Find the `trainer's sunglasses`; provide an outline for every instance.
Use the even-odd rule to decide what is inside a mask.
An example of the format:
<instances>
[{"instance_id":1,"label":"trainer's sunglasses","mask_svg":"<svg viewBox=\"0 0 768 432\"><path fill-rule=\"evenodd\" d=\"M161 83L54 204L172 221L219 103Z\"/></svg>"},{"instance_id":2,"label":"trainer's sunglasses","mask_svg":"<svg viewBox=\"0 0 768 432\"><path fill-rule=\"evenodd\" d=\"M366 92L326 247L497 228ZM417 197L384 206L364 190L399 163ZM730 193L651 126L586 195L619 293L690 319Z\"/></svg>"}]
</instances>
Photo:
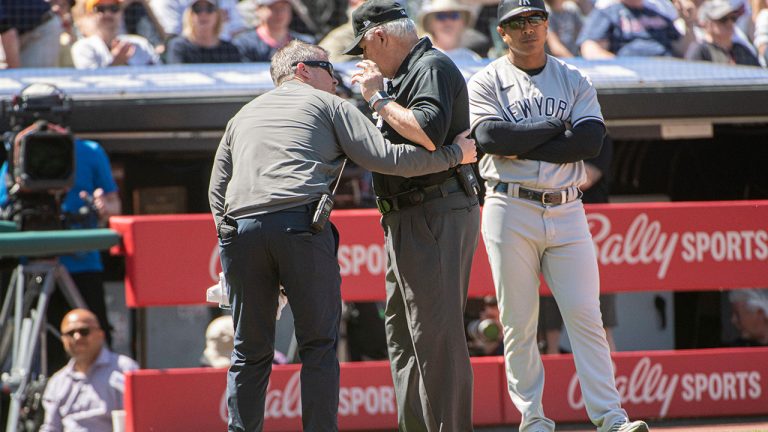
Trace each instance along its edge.
<instances>
[{"instance_id":1,"label":"trainer's sunglasses","mask_svg":"<svg viewBox=\"0 0 768 432\"><path fill-rule=\"evenodd\" d=\"M315 67L319 67L327 71L331 76L331 77L335 77L334 67L331 63L326 61L321 61L310 60L306 61L301 61L293 63L291 67L294 67L301 63L305 64L306 66Z\"/></svg>"},{"instance_id":2,"label":"trainer's sunglasses","mask_svg":"<svg viewBox=\"0 0 768 432\"><path fill-rule=\"evenodd\" d=\"M67 332L61 334L64 336L70 338L74 338L75 334L79 334L82 337L87 337L91 334L92 330L90 327L83 327L85 328L81 328L73 329Z\"/></svg>"},{"instance_id":3,"label":"trainer's sunglasses","mask_svg":"<svg viewBox=\"0 0 768 432\"><path fill-rule=\"evenodd\" d=\"M435 13L435 19L438 21L457 20L461 18L461 13L458 11L449 11L447 12L439 12Z\"/></svg>"},{"instance_id":4,"label":"trainer's sunglasses","mask_svg":"<svg viewBox=\"0 0 768 432\"><path fill-rule=\"evenodd\" d=\"M109 4L103 5L99 4L99 5L94 6L94 11L98 13L102 13L110 12L114 14L120 12L120 5L116 4Z\"/></svg>"},{"instance_id":5,"label":"trainer's sunglasses","mask_svg":"<svg viewBox=\"0 0 768 432\"><path fill-rule=\"evenodd\" d=\"M207 13L212 13L216 12L217 8L216 6L210 3L204 2L197 2L192 4L191 8L192 12L196 14Z\"/></svg>"},{"instance_id":6,"label":"trainer's sunglasses","mask_svg":"<svg viewBox=\"0 0 768 432\"><path fill-rule=\"evenodd\" d=\"M541 13L527 16L514 17L500 24L502 27L507 28L511 30L519 30L524 28L526 22L532 27L536 27L547 21L548 18L546 14Z\"/></svg>"}]
</instances>

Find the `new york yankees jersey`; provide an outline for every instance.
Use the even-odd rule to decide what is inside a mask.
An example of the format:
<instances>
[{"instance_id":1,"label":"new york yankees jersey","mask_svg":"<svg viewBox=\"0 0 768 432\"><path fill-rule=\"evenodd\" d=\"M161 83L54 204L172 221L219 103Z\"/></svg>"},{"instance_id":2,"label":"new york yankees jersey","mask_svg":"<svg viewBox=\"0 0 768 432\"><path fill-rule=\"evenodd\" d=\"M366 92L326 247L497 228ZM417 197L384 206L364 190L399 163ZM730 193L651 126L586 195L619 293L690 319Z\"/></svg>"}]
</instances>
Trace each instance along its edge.
<instances>
[{"instance_id":1,"label":"new york yankees jersey","mask_svg":"<svg viewBox=\"0 0 768 432\"><path fill-rule=\"evenodd\" d=\"M502 120L521 125L550 118L559 118L573 127L584 121L592 120L604 123L596 92L589 78L576 68L548 54L545 68L538 75L530 76L512 64L507 56L501 57L473 76L468 84L471 126L472 131L482 122L488 120ZM486 154L481 160L479 165L481 174L492 186L499 182L518 183L525 187L537 189L557 189L581 185L585 180L585 169L582 161L560 164L524 159L510 159L500 156Z\"/></svg>"}]
</instances>

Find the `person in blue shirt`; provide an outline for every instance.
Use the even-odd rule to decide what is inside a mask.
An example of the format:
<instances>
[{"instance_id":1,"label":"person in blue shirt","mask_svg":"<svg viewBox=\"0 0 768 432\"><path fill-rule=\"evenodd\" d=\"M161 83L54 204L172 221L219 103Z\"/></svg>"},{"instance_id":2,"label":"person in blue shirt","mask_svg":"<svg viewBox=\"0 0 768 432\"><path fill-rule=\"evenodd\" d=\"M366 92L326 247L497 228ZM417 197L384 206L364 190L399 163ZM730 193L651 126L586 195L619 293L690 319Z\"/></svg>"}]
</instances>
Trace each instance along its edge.
<instances>
[{"instance_id":1,"label":"person in blue shirt","mask_svg":"<svg viewBox=\"0 0 768 432\"><path fill-rule=\"evenodd\" d=\"M645 4L643 0L622 0L606 7L594 9L588 16L577 41L582 56L587 59L604 59L619 56L667 56L682 57L693 38L692 30L681 35L670 18ZM692 22L687 28L693 28Z\"/></svg>"},{"instance_id":2,"label":"person in blue shirt","mask_svg":"<svg viewBox=\"0 0 768 432\"><path fill-rule=\"evenodd\" d=\"M76 217L68 224L67 229L78 229L97 228L100 223L105 223L110 216L120 214L121 204L116 183L112 175L110 163L106 153L96 141L75 139L75 176L73 186L65 196L62 202L62 215L79 214L81 208L85 207L96 212L89 217ZM69 272L88 307L97 317L106 337L108 344L111 344L111 328L108 322L103 284L103 266L99 251L86 251L60 257L60 261ZM60 291L56 290L51 298L47 314L49 322L57 325L71 308ZM58 370L68 361L59 341L49 336L48 348L49 352L49 370ZM9 199L6 181L0 181L0 207L9 205ZM6 161L0 169L0 178L6 179L8 166Z\"/></svg>"}]
</instances>

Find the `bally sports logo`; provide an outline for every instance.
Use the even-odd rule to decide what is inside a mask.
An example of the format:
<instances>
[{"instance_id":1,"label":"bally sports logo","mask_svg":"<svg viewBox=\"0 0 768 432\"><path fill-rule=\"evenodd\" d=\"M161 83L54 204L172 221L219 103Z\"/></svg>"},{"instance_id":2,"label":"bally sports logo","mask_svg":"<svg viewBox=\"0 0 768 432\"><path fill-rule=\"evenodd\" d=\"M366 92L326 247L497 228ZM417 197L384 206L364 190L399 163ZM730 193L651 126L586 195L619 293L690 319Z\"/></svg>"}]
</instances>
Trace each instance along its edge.
<instances>
[{"instance_id":1,"label":"bally sports logo","mask_svg":"<svg viewBox=\"0 0 768 432\"><path fill-rule=\"evenodd\" d=\"M688 403L699 403L709 401L748 401L761 399L763 392L763 382L760 371L754 370L675 373L665 374L662 363L653 363L649 357L642 357L628 375L616 374L616 383L623 406L660 404L658 418L666 418L670 404L678 399ZM574 372L569 384L567 396L569 406L576 411L584 408L584 403L580 390L577 376Z\"/></svg>"},{"instance_id":2,"label":"bally sports logo","mask_svg":"<svg viewBox=\"0 0 768 432\"><path fill-rule=\"evenodd\" d=\"M365 416L392 415L396 414L396 403L393 385L370 385L368 386L341 386L339 393L339 416ZM266 396L265 411L265 419L286 419L299 418L301 414L300 372L298 371L291 375L284 388L274 388L271 382ZM227 400L225 391L220 401L219 415L223 421L227 423Z\"/></svg>"},{"instance_id":3,"label":"bally sports logo","mask_svg":"<svg viewBox=\"0 0 768 432\"><path fill-rule=\"evenodd\" d=\"M599 213L588 213L587 218L595 245L598 261L602 265L641 265L658 264L657 279L666 278L670 263L680 247L680 258L686 263L704 262L706 258L717 262L730 261L763 261L768 259L768 232L764 230L733 230L705 232L701 231L670 232L664 231L660 220L651 221L646 213L639 213L630 224L625 233L612 232L611 218Z\"/></svg>"}]
</instances>

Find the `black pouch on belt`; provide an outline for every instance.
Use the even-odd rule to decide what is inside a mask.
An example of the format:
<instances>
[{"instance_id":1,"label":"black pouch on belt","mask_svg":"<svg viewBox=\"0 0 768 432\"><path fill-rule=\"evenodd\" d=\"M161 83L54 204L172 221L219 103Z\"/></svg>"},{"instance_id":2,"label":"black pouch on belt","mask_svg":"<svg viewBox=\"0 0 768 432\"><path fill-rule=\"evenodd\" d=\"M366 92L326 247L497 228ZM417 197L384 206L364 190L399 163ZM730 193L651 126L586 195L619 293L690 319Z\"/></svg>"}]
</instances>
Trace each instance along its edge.
<instances>
[{"instance_id":1,"label":"black pouch on belt","mask_svg":"<svg viewBox=\"0 0 768 432\"><path fill-rule=\"evenodd\" d=\"M480 185L477 178L471 165L465 164L460 166L456 169L458 180L466 194L471 197L475 196L479 196L480 190Z\"/></svg>"},{"instance_id":2,"label":"black pouch on belt","mask_svg":"<svg viewBox=\"0 0 768 432\"><path fill-rule=\"evenodd\" d=\"M217 232L219 239L224 240L229 239L233 237L237 234L238 225L236 220L228 216L224 216L217 227Z\"/></svg>"}]
</instances>

